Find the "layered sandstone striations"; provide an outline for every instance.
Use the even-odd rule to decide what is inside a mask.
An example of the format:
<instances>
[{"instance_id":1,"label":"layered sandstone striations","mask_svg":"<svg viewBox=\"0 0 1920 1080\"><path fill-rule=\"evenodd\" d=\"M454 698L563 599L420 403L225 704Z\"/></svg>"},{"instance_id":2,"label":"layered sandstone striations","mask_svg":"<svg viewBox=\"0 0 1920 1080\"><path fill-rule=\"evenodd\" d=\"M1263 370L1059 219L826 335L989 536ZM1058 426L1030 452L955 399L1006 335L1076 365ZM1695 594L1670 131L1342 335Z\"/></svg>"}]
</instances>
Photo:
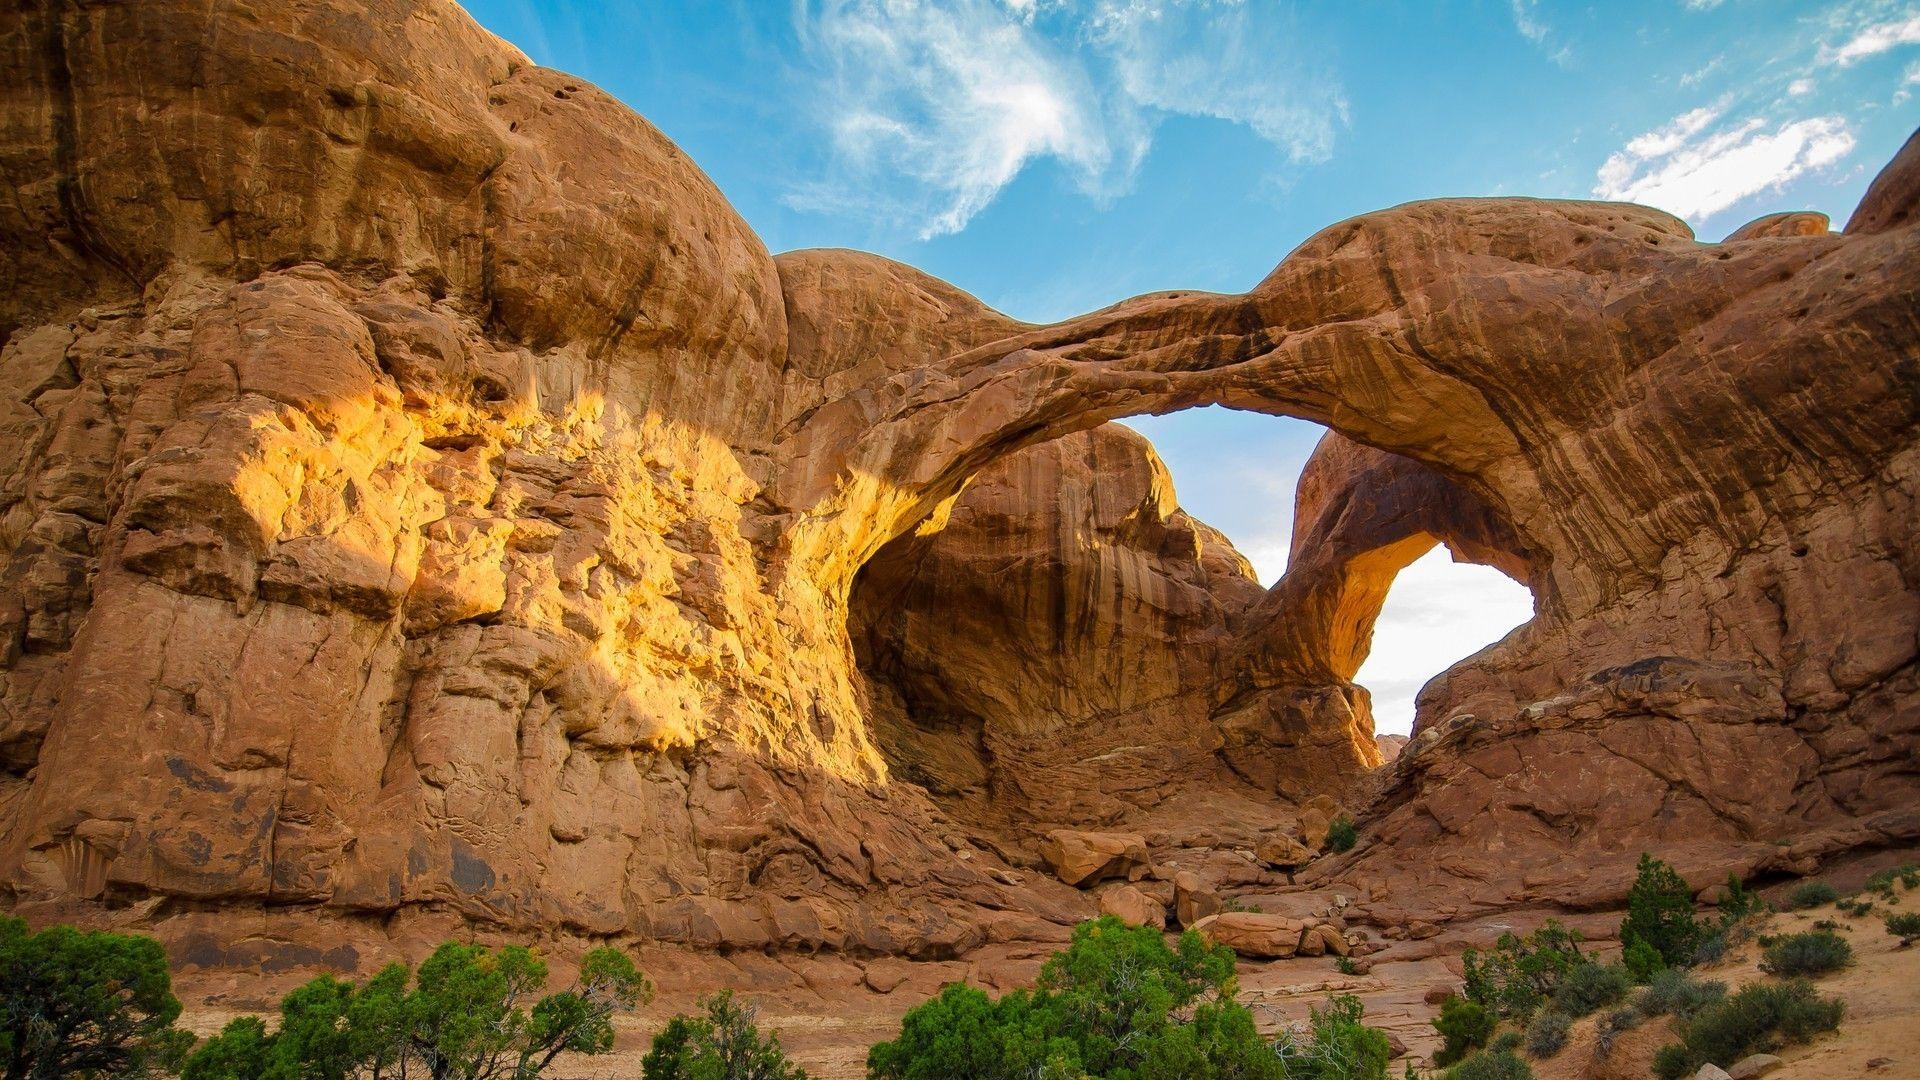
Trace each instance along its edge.
<instances>
[{"instance_id":1,"label":"layered sandstone striations","mask_svg":"<svg viewBox=\"0 0 1920 1080\"><path fill-rule=\"evenodd\" d=\"M1349 787L1380 759L1352 673L1392 570L1437 540L1531 583L1537 619L1427 687L1415 739L1374 791L1357 851L1304 872L1371 898L1374 914L1615 895L1642 847L1669 849L1685 868L1802 868L1829 853L1920 836L1916 430L1920 430L1920 150L1909 144L1840 235L1781 219L1717 245L1645 207L1506 199L1415 203L1328 227L1245 295L1158 293L1050 327L1024 326L909 268L845 251L770 256L699 170L648 124L588 84L533 65L441 0L228 8L152 3L13 6L0 19L0 166L15 197L0 212L0 876L16 905L122 904L191 926L203 911L357 920L355 934L409 915L716 946L956 955L983 941L1049 937L1096 905L1034 868L1032 824L1155 813L1155 755L1185 784L1253 791L1228 825L1257 835L1295 798ZM1208 402L1308 418L1335 428L1301 497L1307 528L1290 577L1261 596L1227 546L1176 511L1149 456L1102 422ZM967 798L1017 791L991 814Z\"/></svg>"}]
</instances>

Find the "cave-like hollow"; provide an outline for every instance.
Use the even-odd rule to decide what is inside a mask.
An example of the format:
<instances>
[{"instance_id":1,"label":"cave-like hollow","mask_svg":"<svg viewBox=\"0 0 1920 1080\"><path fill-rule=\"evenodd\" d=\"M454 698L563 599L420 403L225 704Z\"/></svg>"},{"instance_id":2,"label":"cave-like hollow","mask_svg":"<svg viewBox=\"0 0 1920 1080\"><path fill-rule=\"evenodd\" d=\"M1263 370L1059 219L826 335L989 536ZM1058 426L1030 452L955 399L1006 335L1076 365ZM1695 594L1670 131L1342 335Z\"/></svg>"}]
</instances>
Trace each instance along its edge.
<instances>
[{"instance_id":1,"label":"cave-like hollow","mask_svg":"<svg viewBox=\"0 0 1920 1080\"><path fill-rule=\"evenodd\" d=\"M1270 814L1275 798L1294 803L1320 793L1352 798L1361 779L1399 749L1376 741L1371 694L1356 681L1393 582L1405 569L1444 544L1455 561L1490 567L1526 586L1531 562L1513 530L1480 500L1425 464L1359 444L1301 421L1239 413L1265 424L1297 426L1289 434L1313 449L1253 498L1290 500L1294 514L1284 570L1270 586L1223 532L1180 506L1171 470L1145 434L1115 422L1017 450L981 469L952 504L883 547L857 574L850 597L850 634L878 744L895 778L919 785L967 824L1016 838L1056 827L1155 826L1220 812L1253 821ZM1455 638L1451 662L1475 643Z\"/></svg>"}]
</instances>

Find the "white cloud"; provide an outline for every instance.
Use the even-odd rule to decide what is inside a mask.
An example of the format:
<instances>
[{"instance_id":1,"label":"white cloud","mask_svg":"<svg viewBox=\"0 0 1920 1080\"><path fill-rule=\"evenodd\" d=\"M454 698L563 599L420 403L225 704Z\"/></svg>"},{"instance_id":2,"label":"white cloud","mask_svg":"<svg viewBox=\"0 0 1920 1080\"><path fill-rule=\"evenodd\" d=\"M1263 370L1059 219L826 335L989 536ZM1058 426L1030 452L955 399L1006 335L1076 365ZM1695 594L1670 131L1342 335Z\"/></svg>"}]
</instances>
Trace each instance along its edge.
<instances>
[{"instance_id":1,"label":"white cloud","mask_svg":"<svg viewBox=\"0 0 1920 1080\"><path fill-rule=\"evenodd\" d=\"M1536 44L1543 44L1549 33L1548 27L1536 17L1538 0L1510 0L1513 19L1517 30L1526 38Z\"/></svg>"},{"instance_id":2,"label":"white cloud","mask_svg":"<svg viewBox=\"0 0 1920 1080\"><path fill-rule=\"evenodd\" d=\"M1403 570L1394 581L1375 627L1371 652L1354 679L1371 692L1377 732L1409 734L1413 720L1415 697L1428 680L1458 661L1498 639L1533 616L1531 591L1492 568L1453 562L1445 547L1438 547Z\"/></svg>"},{"instance_id":3,"label":"white cloud","mask_svg":"<svg viewBox=\"0 0 1920 1080\"><path fill-rule=\"evenodd\" d=\"M1089 185L1106 171L1115 153L1083 73L1047 47L1016 12L982 0L950 5L916 2L865 3L834 0L802 23L809 47L827 63L822 88L835 157L843 167L861 176L880 170L903 176L920 189L907 211L916 218L923 236L957 231L1035 156L1053 156L1065 162ZM822 184L795 196L796 204L818 209L842 209L862 205L867 193Z\"/></svg>"},{"instance_id":4,"label":"white cloud","mask_svg":"<svg viewBox=\"0 0 1920 1080\"><path fill-rule=\"evenodd\" d=\"M788 194L789 205L903 223L925 238L959 231L1029 164L1042 158L1059 161L1082 191L1101 198L1124 190L1147 150L1159 114L1206 116L1244 125L1300 162L1326 159L1347 113L1336 82L1323 76L1290 35L1285 8L1226 0L819 0L803 4L797 18L813 69L808 89L831 141L826 175Z\"/></svg>"},{"instance_id":5,"label":"white cloud","mask_svg":"<svg viewBox=\"0 0 1920 1080\"><path fill-rule=\"evenodd\" d=\"M1799 78L1788 84L1787 91L1788 96L1804 96L1812 92L1816 86L1815 81L1810 78Z\"/></svg>"},{"instance_id":6,"label":"white cloud","mask_svg":"<svg viewBox=\"0 0 1920 1080\"><path fill-rule=\"evenodd\" d=\"M1901 81L1892 99L1894 105L1902 105L1911 98L1912 94L1911 88L1920 84L1920 60L1908 65L1903 73Z\"/></svg>"},{"instance_id":7,"label":"white cloud","mask_svg":"<svg viewBox=\"0 0 1920 1080\"><path fill-rule=\"evenodd\" d=\"M1347 105L1336 86L1276 85L1268 70L1294 51L1270 10L1263 13L1245 4L1226 2L1193 2L1153 5L1109 1L1097 9L1088 28L1090 37L1111 62L1120 92L1132 102L1169 113L1210 117L1242 124L1298 161L1324 161L1331 155L1337 127L1347 121Z\"/></svg>"},{"instance_id":8,"label":"white cloud","mask_svg":"<svg viewBox=\"0 0 1920 1080\"><path fill-rule=\"evenodd\" d=\"M1719 7L1723 0L1684 0L1684 4L1689 10L1698 11L1705 11Z\"/></svg>"},{"instance_id":9,"label":"white cloud","mask_svg":"<svg viewBox=\"0 0 1920 1080\"><path fill-rule=\"evenodd\" d=\"M1767 119L1758 116L1723 125L1720 107L1701 107L1680 116L1666 126L1633 138L1599 168L1593 194L1601 198L1649 204L1698 223L1750 196L1779 188L1804 174L1833 165L1853 151L1856 139L1842 116L1822 116L1787 122L1771 128Z\"/></svg>"},{"instance_id":10,"label":"white cloud","mask_svg":"<svg viewBox=\"0 0 1920 1080\"><path fill-rule=\"evenodd\" d=\"M1724 54L1720 54L1701 67L1682 76L1679 81L1681 87L1691 87L1699 84L1717 72L1724 66L1725 58Z\"/></svg>"},{"instance_id":11,"label":"white cloud","mask_svg":"<svg viewBox=\"0 0 1920 1080\"><path fill-rule=\"evenodd\" d=\"M1509 0L1512 17L1516 30L1531 43L1543 49L1549 49L1549 40L1553 35L1552 28L1538 16L1539 0ZM1573 54L1571 46L1562 45L1548 52L1548 59L1554 64L1564 67L1571 61Z\"/></svg>"},{"instance_id":12,"label":"white cloud","mask_svg":"<svg viewBox=\"0 0 1920 1080\"><path fill-rule=\"evenodd\" d=\"M1824 47L1821 52L1821 61L1846 67L1872 56L1906 45L1920 44L1920 14L1910 14L1905 17L1876 24L1860 29L1849 39L1838 46Z\"/></svg>"}]
</instances>

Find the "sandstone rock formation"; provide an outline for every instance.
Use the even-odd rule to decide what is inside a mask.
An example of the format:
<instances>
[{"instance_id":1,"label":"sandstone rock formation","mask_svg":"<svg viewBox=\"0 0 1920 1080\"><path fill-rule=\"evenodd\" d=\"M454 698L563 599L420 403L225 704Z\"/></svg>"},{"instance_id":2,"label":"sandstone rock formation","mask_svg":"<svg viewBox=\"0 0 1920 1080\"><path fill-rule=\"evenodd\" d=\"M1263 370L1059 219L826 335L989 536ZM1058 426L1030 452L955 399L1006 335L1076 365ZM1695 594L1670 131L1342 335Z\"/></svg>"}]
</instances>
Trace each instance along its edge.
<instances>
[{"instance_id":1,"label":"sandstone rock formation","mask_svg":"<svg viewBox=\"0 0 1920 1080\"><path fill-rule=\"evenodd\" d=\"M1150 857L1143 837L1129 834L1080 832L1062 829L1050 832L1041 845L1042 856L1060 879L1068 885L1081 886L1112 878L1136 881L1145 876L1150 867Z\"/></svg>"},{"instance_id":2,"label":"sandstone rock formation","mask_svg":"<svg viewBox=\"0 0 1920 1080\"><path fill-rule=\"evenodd\" d=\"M1920 837L1920 559L1913 540L1920 483L1920 144L1908 143L1841 234L1778 221L1705 245L1670 215L1630 205L1502 199L1415 203L1329 226L1245 295L1157 293L1049 327L1024 326L909 268L849 251L770 255L698 169L646 122L583 81L535 66L443 0L318 1L209 13L183 0L77 6L40 1L0 13L0 163L13 193L0 229L0 881L21 909L134 911L204 962L316 962L336 945L420 919L728 948L953 957L986 941L1053 940L1095 900L1031 869L1042 830L1166 831L1158 773L1198 800L1232 789L1228 827L1256 837L1320 794L1361 811L1362 846L1304 871L1385 922L1532 901L1591 904L1623 893L1639 850L1657 847L1686 872L1807 868L1827 854ZM1264 594L1219 535L1179 513L1147 449L1105 421L1206 403L1304 417L1334 428L1302 486L1294 569ZM1536 620L1427 686L1408 750L1384 771L1356 671L1391 574L1438 541L1532 585ZM207 912L261 920L250 940L191 938Z\"/></svg>"},{"instance_id":3,"label":"sandstone rock formation","mask_svg":"<svg viewBox=\"0 0 1920 1080\"><path fill-rule=\"evenodd\" d=\"M1301 921L1274 914L1229 911L1206 916L1194 923L1192 928L1208 941L1230 947L1240 956L1261 959L1281 959L1292 957L1300 949L1309 927ZM1313 937L1316 956L1323 947L1316 932Z\"/></svg>"}]
</instances>

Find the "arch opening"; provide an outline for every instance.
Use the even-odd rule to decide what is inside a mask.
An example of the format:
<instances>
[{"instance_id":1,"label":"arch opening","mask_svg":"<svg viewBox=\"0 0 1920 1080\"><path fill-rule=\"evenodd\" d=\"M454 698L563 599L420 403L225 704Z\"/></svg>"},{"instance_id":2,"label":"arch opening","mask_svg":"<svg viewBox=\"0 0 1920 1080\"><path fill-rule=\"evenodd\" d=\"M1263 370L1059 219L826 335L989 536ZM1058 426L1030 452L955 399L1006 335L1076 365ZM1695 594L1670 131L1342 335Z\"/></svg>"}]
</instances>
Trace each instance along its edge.
<instances>
[{"instance_id":1,"label":"arch opening","mask_svg":"<svg viewBox=\"0 0 1920 1080\"><path fill-rule=\"evenodd\" d=\"M1425 467L1342 439L1309 422L1207 408L1082 431L1018 450L986 465L941 516L890 542L857 573L851 594L850 633L877 742L895 777L919 784L970 820L1013 827L1104 824L1203 789L1211 800L1294 798L1341 788L1380 759L1367 690L1354 682L1394 577L1443 542L1524 578L1525 553L1485 507Z\"/></svg>"}]
</instances>

